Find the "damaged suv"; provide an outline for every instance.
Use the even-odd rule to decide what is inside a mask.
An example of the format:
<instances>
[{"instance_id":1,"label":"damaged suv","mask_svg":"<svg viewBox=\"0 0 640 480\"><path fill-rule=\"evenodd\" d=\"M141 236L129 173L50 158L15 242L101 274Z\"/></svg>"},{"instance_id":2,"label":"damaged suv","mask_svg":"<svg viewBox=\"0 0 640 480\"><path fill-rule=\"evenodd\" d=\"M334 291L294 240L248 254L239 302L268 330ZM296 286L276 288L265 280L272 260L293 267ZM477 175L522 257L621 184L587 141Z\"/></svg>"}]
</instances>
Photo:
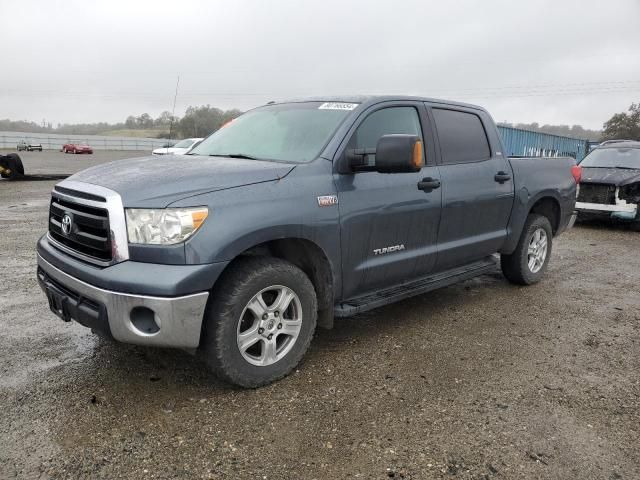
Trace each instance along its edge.
<instances>
[{"instance_id":1,"label":"damaged suv","mask_svg":"<svg viewBox=\"0 0 640 480\"><path fill-rule=\"evenodd\" d=\"M582 169L582 175L576 207L580 219L606 218L628 222L632 222L633 228L640 231L640 141L618 140L604 142L583 159L580 165Z\"/></svg>"}]
</instances>

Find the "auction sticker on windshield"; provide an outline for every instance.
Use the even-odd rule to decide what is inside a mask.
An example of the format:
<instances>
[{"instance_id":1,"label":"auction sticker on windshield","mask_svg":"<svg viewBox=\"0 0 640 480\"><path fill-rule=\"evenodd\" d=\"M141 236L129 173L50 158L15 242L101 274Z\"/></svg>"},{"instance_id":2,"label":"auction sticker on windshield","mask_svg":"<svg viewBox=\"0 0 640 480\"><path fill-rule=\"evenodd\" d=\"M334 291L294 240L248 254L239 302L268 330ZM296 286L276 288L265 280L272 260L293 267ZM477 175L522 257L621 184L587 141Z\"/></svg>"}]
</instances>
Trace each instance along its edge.
<instances>
[{"instance_id":1,"label":"auction sticker on windshield","mask_svg":"<svg viewBox=\"0 0 640 480\"><path fill-rule=\"evenodd\" d=\"M332 102L327 102L319 106L318 109L339 110L353 110L359 105L356 103L352 103Z\"/></svg>"}]
</instances>

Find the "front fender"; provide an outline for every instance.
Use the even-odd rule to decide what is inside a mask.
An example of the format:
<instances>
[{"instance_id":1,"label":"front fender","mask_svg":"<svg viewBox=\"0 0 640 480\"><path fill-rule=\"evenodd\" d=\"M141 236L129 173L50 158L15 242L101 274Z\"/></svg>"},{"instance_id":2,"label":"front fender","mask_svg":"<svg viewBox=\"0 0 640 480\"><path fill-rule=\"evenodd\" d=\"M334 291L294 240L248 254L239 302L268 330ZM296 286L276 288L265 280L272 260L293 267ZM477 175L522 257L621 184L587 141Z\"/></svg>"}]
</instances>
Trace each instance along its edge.
<instances>
[{"instance_id":1,"label":"front fender","mask_svg":"<svg viewBox=\"0 0 640 480\"><path fill-rule=\"evenodd\" d=\"M208 205L209 216L202 227L185 245L185 259L187 264L229 262L248 249L268 241L288 238L308 240L318 246L329 260L335 279L340 279L340 251L339 214L337 205L319 206L318 196L336 194L330 173L331 163L321 158L320 161L297 168L284 179L199 195L171 204L176 207L198 205Z\"/></svg>"}]
</instances>

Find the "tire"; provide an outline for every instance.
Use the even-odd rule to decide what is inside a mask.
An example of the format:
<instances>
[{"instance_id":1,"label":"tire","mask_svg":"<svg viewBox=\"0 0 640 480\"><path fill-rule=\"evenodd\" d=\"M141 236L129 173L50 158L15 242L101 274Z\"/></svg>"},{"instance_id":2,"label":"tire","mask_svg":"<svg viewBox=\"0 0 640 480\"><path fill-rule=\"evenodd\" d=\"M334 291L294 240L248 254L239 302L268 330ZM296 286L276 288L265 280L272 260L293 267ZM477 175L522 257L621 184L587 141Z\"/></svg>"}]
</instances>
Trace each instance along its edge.
<instances>
[{"instance_id":1,"label":"tire","mask_svg":"<svg viewBox=\"0 0 640 480\"><path fill-rule=\"evenodd\" d=\"M640 203L638 206L638 211L636 217L633 221L630 226L631 230L636 232L640 232Z\"/></svg>"},{"instance_id":2,"label":"tire","mask_svg":"<svg viewBox=\"0 0 640 480\"><path fill-rule=\"evenodd\" d=\"M2 173L0 177L7 179L14 179L20 176L24 176L24 168L21 160L19 156L15 153L11 153L6 156L7 158L6 165L10 172L9 174Z\"/></svg>"},{"instance_id":3,"label":"tire","mask_svg":"<svg viewBox=\"0 0 640 480\"><path fill-rule=\"evenodd\" d=\"M314 288L309 279L299 268L281 259L270 257L246 257L237 260L218 282L219 288L215 288L210 297L205 316L201 353L209 368L222 380L246 388L255 388L269 384L288 375L299 363L306 352L315 332L317 317L317 302ZM275 298L281 298L284 292L295 294L287 303L285 310L279 313L275 307ZM249 347L241 351L238 340L241 334L251 338L247 343ZM262 308L254 300L259 296L263 299ZM266 319L253 311L268 312ZM248 308L250 303L256 305L253 310ZM266 353L270 351L274 353L270 358ZM272 345L275 350L269 350L267 345Z\"/></svg>"},{"instance_id":4,"label":"tire","mask_svg":"<svg viewBox=\"0 0 640 480\"><path fill-rule=\"evenodd\" d=\"M527 218L515 251L510 255L501 254L501 267L504 275L510 282L521 285L530 285L539 282L545 274L551 257L553 240L551 224L547 218L538 214L530 214ZM542 252L542 245L540 241L544 236L546 249ZM534 235L538 237L539 241L534 240Z\"/></svg>"}]
</instances>

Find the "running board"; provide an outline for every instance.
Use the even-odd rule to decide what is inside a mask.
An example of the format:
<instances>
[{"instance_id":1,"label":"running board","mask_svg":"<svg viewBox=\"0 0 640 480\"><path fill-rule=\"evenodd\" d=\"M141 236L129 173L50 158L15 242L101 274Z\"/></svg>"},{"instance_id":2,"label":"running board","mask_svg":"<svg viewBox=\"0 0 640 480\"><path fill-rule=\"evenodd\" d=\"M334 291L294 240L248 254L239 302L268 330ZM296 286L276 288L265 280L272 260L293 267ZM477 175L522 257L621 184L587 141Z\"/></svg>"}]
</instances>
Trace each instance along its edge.
<instances>
[{"instance_id":1,"label":"running board","mask_svg":"<svg viewBox=\"0 0 640 480\"><path fill-rule=\"evenodd\" d=\"M350 316L411 297L454 284L495 270L497 265L497 256L489 256L482 260L467 265L419 279L415 281L351 299L335 306L334 313L336 317L345 317Z\"/></svg>"}]
</instances>

